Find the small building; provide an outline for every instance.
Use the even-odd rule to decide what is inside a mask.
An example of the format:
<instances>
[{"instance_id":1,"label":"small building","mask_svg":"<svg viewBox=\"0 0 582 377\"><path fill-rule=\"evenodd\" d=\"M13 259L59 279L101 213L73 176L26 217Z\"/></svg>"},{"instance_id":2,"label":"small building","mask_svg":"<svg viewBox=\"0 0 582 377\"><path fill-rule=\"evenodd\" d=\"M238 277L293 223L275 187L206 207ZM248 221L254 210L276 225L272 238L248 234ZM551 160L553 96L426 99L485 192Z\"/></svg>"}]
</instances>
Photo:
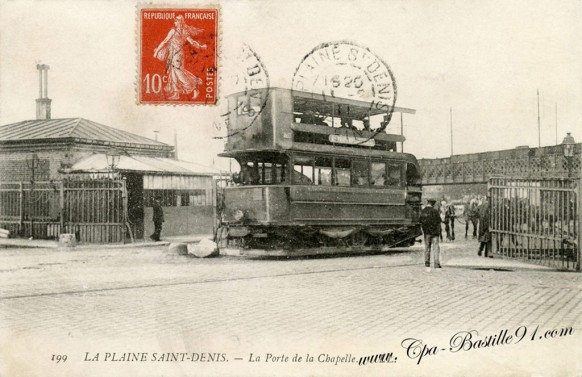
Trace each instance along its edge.
<instances>
[{"instance_id":1,"label":"small building","mask_svg":"<svg viewBox=\"0 0 582 377\"><path fill-rule=\"evenodd\" d=\"M213 169L188 162L168 158L133 155L120 155L114 173L126 181L128 197L128 220L135 238L139 239L146 238L153 233L153 213L152 206L154 198L160 197L165 219L163 235L170 236L193 234L212 234L214 223L214 197L213 178L219 174ZM110 168L105 154L94 154L74 164L66 173L78 176L98 177L110 174Z\"/></svg>"},{"instance_id":2,"label":"small building","mask_svg":"<svg viewBox=\"0 0 582 377\"><path fill-rule=\"evenodd\" d=\"M73 179L97 180L101 179L120 180L124 191L125 206L123 220L131 231L132 238L143 239L153 231L151 202L153 197L161 196L166 218L163 236L199 233L210 233L214 224L213 203L213 176L217 176L220 172L193 163L176 160L174 147L161 142L82 118L51 119L51 101L47 96L47 65L38 65L40 86L36 119L0 126L0 207L0 226L25 236L44 237L54 237L64 230L78 226L74 209L69 209L67 216L63 213L66 202L59 195L60 182ZM98 214L105 211L106 199L102 202L92 200L90 207L82 206L77 208L90 208L95 214L83 214L87 230L84 237L86 242L106 242L120 237L91 236L91 224L99 223Z\"/></svg>"}]
</instances>

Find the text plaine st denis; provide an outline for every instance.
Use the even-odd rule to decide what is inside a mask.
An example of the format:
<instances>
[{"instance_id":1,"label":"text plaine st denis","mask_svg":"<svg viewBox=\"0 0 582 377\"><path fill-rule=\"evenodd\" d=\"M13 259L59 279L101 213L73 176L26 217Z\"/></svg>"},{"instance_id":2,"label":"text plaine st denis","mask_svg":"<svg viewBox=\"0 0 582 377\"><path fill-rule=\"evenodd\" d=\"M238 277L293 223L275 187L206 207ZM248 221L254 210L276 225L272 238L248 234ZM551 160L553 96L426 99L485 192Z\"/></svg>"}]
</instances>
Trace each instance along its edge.
<instances>
[{"instance_id":1,"label":"text plaine st denis","mask_svg":"<svg viewBox=\"0 0 582 377\"><path fill-rule=\"evenodd\" d=\"M393 352L358 357L349 353L337 355L325 353L295 355L266 353L249 353L246 358L237 355L231 359L226 353L212 352L157 352L152 353L144 352L85 352L83 361L88 362L191 362L210 363L237 362L260 363L324 363L337 366L348 364L355 364L362 366L369 364L383 364L394 363L398 360ZM414 338L406 338L400 343L408 359L415 360L417 365L426 357L433 356L444 351L452 353L464 352L493 347L513 345L520 343L546 341L550 339L569 337L574 334L574 329L570 327L543 329L538 325L534 327L520 326L513 330L503 329L496 333L483 336L476 330L460 331L454 334L449 340L448 347L441 347L425 343L422 339ZM65 363L69 357L65 354L53 354L51 360L55 363Z\"/></svg>"}]
</instances>

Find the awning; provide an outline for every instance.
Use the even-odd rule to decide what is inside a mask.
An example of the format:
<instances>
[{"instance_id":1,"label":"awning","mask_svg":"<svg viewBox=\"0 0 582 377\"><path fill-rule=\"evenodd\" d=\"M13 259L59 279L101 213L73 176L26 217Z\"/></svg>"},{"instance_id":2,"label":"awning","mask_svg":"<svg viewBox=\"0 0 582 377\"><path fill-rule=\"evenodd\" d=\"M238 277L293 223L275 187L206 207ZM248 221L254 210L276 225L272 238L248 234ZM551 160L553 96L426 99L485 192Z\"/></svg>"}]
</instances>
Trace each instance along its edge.
<instances>
[{"instance_id":1,"label":"awning","mask_svg":"<svg viewBox=\"0 0 582 377\"><path fill-rule=\"evenodd\" d=\"M128 172L138 172L163 175L195 175L216 176L221 174L221 170L190 162L177 160L169 158L121 155L119 161L115 167L115 171ZM105 154L95 154L75 163L71 168L66 171L68 173L93 173L110 171Z\"/></svg>"}]
</instances>

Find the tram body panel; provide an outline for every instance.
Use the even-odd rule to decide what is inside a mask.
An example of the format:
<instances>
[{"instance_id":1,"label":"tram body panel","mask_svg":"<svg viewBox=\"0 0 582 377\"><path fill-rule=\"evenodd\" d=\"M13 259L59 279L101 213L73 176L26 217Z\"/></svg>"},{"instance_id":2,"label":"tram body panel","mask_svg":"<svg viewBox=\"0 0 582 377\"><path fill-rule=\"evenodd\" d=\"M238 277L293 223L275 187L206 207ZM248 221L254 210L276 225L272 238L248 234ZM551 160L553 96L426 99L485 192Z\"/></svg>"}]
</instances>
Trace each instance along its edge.
<instances>
[{"instance_id":1,"label":"tram body panel","mask_svg":"<svg viewBox=\"0 0 582 377\"><path fill-rule=\"evenodd\" d=\"M284 191L290 189L280 186L239 186L226 188L224 192L224 200L225 208L223 221L228 224L235 225L270 225L282 223L288 223L289 217L289 207L288 196ZM242 212L243 218L237 218L237 211L240 211L238 217Z\"/></svg>"},{"instance_id":2,"label":"tram body panel","mask_svg":"<svg viewBox=\"0 0 582 377\"><path fill-rule=\"evenodd\" d=\"M291 214L291 219L297 223L346 224L354 224L363 225L372 223L388 224L394 222L391 220L405 221L404 194L403 190L391 190L331 187L319 186L292 186L290 190Z\"/></svg>"}]
</instances>

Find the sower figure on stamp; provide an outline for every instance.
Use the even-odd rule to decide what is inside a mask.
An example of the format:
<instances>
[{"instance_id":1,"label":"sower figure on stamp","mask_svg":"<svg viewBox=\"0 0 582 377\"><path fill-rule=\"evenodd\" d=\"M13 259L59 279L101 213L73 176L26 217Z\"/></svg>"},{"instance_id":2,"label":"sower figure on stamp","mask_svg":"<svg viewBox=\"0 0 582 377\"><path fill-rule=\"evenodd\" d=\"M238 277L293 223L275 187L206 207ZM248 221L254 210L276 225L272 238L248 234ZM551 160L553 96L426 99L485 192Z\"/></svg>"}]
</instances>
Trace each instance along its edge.
<instances>
[{"instance_id":1,"label":"sower figure on stamp","mask_svg":"<svg viewBox=\"0 0 582 377\"><path fill-rule=\"evenodd\" d=\"M441 269L440 260L440 253L439 238L441 231L441 218L438 210L435 208L436 200L432 199L428 199L428 205L421 211L420 218L421 227L424 234L425 260L425 266L428 272L430 269L430 259L431 251L433 252L434 264L434 269Z\"/></svg>"},{"instance_id":2,"label":"sower figure on stamp","mask_svg":"<svg viewBox=\"0 0 582 377\"><path fill-rule=\"evenodd\" d=\"M149 237L154 241L160 241L160 238L162 229L162 225L164 221L164 216L162 208L160 201L160 197L155 197L153 205L153 215L154 229L154 233Z\"/></svg>"},{"instance_id":3,"label":"sower figure on stamp","mask_svg":"<svg viewBox=\"0 0 582 377\"><path fill-rule=\"evenodd\" d=\"M154 56L161 61L166 61L166 71L167 83L163 90L169 94L168 99L175 100L179 99L181 94L186 94L193 93L193 99L199 96L198 85L202 84L202 80L184 68L184 54L183 50L187 43L199 49L206 49L207 45L202 45L192 39L192 36L200 34L203 30L187 25L184 21L184 17L180 15L175 18L174 26L165 38L154 51Z\"/></svg>"}]
</instances>

